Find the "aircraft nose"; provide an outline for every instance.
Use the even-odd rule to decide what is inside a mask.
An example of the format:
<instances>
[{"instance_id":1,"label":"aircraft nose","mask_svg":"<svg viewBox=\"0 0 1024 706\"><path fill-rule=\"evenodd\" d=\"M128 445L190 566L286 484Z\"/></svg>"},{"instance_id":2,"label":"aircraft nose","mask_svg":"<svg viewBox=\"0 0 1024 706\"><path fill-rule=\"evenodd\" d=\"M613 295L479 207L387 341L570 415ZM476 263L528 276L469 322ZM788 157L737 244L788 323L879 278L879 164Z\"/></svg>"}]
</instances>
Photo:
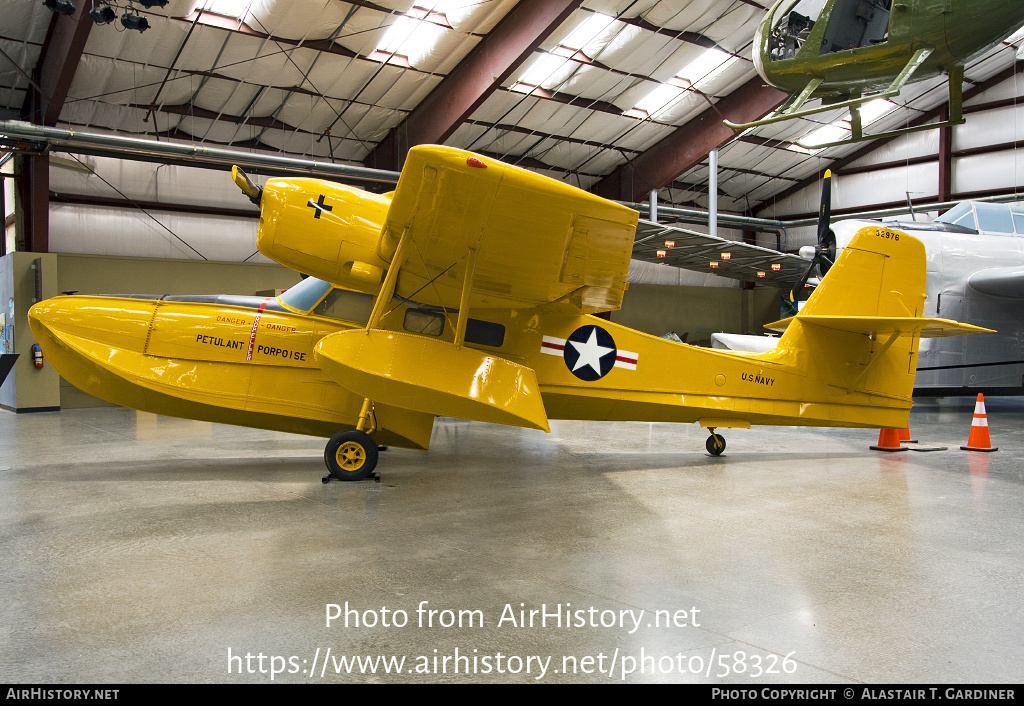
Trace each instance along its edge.
<instances>
[{"instance_id":1,"label":"aircraft nose","mask_svg":"<svg viewBox=\"0 0 1024 706\"><path fill-rule=\"evenodd\" d=\"M88 340L116 347L142 351L152 316L154 302L150 300L137 300L118 297L90 296L59 296L38 303L31 307L28 314L30 326L41 346L53 339L66 340L70 337Z\"/></svg>"}]
</instances>

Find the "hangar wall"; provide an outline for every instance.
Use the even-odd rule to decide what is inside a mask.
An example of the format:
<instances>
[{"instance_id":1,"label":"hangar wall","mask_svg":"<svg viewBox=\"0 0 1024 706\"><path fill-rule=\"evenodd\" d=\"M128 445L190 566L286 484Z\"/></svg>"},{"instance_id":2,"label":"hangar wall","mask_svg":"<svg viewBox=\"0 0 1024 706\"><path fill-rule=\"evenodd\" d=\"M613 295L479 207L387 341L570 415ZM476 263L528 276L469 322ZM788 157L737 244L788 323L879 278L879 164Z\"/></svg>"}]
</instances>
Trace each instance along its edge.
<instances>
[{"instance_id":1,"label":"hangar wall","mask_svg":"<svg viewBox=\"0 0 1024 706\"><path fill-rule=\"evenodd\" d=\"M20 355L13 369L0 389L0 407L14 411L37 411L54 410L59 406L58 375L52 367L44 365L41 370L34 367L31 350L35 340L28 323L27 312L36 299L36 278L35 261L40 259L42 278L42 298L54 297L58 292L56 255L25 252L13 252L0 257L0 302L6 326L13 326L13 352Z\"/></svg>"},{"instance_id":2,"label":"hangar wall","mask_svg":"<svg viewBox=\"0 0 1024 706\"><path fill-rule=\"evenodd\" d=\"M1017 103L1024 87L1024 76L1015 75L964 101L966 123L951 128L951 191L954 199L968 199L972 193L1015 193L1024 191L1024 148L1024 115L1024 101ZM879 208L878 204L904 203L909 195L913 202L936 201L939 195L940 130L928 130L898 137L879 145L863 156L836 170L833 181L832 210ZM820 180L756 213L759 217L784 219L817 212L820 196ZM786 248L791 250L815 242L815 231L812 227L790 231ZM933 220L940 212L915 209L918 220ZM827 161L821 159L819 173L829 166Z\"/></svg>"},{"instance_id":3,"label":"hangar wall","mask_svg":"<svg viewBox=\"0 0 1024 706\"><path fill-rule=\"evenodd\" d=\"M722 332L760 335L764 333L763 325L780 319L780 290L772 288L749 289L651 284L631 284L624 299L622 309L611 313L612 321L659 337L672 330L688 343L710 345L711 333Z\"/></svg>"}]
</instances>

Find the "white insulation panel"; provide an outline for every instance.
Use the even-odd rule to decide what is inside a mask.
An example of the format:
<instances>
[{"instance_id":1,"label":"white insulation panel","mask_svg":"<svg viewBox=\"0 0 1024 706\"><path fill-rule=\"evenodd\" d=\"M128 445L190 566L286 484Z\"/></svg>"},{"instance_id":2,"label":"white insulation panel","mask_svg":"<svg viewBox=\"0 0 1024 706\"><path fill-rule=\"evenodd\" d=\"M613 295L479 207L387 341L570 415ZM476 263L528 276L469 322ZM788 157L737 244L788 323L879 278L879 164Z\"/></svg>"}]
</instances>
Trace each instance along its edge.
<instances>
[{"instance_id":1,"label":"white insulation panel","mask_svg":"<svg viewBox=\"0 0 1024 706\"><path fill-rule=\"evenodd\" d=\"M114 209L104 207L51 203L49 216L50 222L49 247L51 252L182 259L202 259L226 261L270 262L257 251L256 240L257 219L237 218L151 211L149 215L137 209Z\"/></svg>"}]
</instances>

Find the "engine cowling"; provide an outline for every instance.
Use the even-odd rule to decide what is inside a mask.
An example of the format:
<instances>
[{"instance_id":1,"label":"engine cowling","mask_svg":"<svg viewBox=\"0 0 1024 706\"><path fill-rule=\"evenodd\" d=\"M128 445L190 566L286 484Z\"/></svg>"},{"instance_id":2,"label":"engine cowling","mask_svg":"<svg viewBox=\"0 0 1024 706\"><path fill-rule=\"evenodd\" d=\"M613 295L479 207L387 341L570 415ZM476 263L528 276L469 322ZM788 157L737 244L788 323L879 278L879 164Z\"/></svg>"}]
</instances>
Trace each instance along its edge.
<instances>
[{"instance_id":1,"label":"engine cowling","mask_svg":"<svg viewBox=\"0 0 1024 706\"><path fill-rule=\"evenodd\" d=\"M378 243L391 201L390 195L382 196L341 184L310 178L281 178L269 180L263 188L260 202L261 210L256 245L264 255L285 266L343 287L373 294L378 292L389 263L378 256Z\"/></svg>"}]
</instances>

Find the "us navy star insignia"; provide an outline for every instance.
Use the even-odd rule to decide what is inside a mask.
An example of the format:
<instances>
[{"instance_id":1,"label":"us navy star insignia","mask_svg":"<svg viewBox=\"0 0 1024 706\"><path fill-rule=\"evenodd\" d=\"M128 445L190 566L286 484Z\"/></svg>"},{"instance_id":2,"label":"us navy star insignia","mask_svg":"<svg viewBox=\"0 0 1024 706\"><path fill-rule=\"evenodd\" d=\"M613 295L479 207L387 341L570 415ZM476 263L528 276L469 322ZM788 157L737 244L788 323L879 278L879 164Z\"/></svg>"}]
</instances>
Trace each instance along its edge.
<instances>
[{"instance_id":1,"label":"us navy star insignia","mask_svg":"<svg viewBox=\"0 0 1024 706\"><path fill-rule=\"evenodd\" d=\"M638 354L618 349L610 333L600 326L586 325L576 329L566 340L544 335L540 352L548 354L561 356L570 372L576 377L585 381L593 381L603 378L614 366L632 370L636 369Z\"/></svg>"}]
</instances>

